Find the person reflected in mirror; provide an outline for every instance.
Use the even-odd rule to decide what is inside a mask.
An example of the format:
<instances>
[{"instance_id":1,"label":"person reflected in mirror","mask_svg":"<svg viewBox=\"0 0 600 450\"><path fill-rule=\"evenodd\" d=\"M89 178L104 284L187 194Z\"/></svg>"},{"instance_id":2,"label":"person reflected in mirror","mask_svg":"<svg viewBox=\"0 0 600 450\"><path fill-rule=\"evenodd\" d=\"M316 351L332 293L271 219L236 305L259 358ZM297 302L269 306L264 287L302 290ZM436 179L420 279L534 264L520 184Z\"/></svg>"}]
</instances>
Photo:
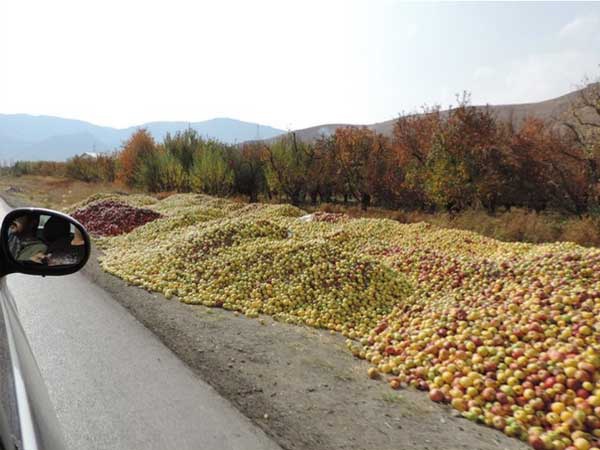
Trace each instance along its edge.
<instances>
[{"instance_id":1,"label":"person reflected in mirror","mask_svg":"<svg viewBox=\"0 0 600 450\"><path fill-rule=\"evenodd\" d=\"M50 255L47 253L48 249L47 245L35 235L39 224L39 216L27 215L23 215L14 219L9 228L8 233L8 247L11 254L17 262L32 262L40 264L46 264Z\"/></svg>"},{"instance_id":2,"label":"person reflected in mirror","mask_svg":"<svg viewBox=\"0 0 600 450\"><path fill-rule=\"evenodd\" d=\"M51 256L48 260L48 264L52 266L63 265L73 265L77 264L83 259L85 252L85 242L82 233L77 227L73 227L74 231L71 233L71 224L67 221L58 217L50 217L44 226L43 233L43 237L47 244Z\"/></svg>"}]
</instances>

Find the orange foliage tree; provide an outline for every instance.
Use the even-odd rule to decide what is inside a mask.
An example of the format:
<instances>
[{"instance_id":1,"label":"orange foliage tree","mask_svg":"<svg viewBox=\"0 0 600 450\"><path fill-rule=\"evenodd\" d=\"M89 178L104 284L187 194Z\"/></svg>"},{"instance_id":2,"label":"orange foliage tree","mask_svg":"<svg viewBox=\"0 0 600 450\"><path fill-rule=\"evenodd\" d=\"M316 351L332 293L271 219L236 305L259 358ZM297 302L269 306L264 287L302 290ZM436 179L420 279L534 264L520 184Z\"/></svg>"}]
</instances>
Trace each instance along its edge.
<instances>
[{"instance_id":1,"label":"orange foliage tree","mask_svg":"<svg viewBox=\"0 0 600 450\"><path fill-rule=\"evenodd\" d=\"M394 124L392 142L392 149L395 161L402 170L401 186L399 190L400 202L405 206L413 208L418 207L425 208L429 205L424 190L426 170L426 164L435 138L441 129L442 123L439 105L432 107L423 107L421 113L404 114L399 117Z\"/></svg>"},{"instance_id":2,"label":"orange foliage tree","mask_svg":"<svg viewBox=\"0 0 600 450\"><path fill-rule=\"evenodd\" d=\"M510 165L504 145L506 133L504 127L499 126L489 109L470 106L468 94L462 94L457 107L441 114L439 107L424 109L423 114L402 116L395 122L393 144L394 156L403 170L403 180L402 191L405 199L412 199L410 206L418 206L428 208L434 206L448 210L459 210L472 206L481 205L493 211L503 195L507 177L510 172Z\"/></svg>"},{"instance_id":3,"label":"orange foliage tree","mask_svg":"<svg viewBox=\"0 0 600 450\"><path fill-rule=\"evenodd\" d=\"M308 192L312 204L316 204L318 199L322 202L330 202L334 199L336 194L343 194L345 191L343 181L340 176L340 168L338 151L335 136L321 136L315 143L314 147L315 161L310 167Z\"/></svg>"},{"instance_id":4,"label":"orange foliage tree","mask_svg":"<svg viewBox=\"0 0 600 450\"><path fill-rule=\"evenodd\" d=\"M549 124L534 118L527 118L520 129L514 136L511 144L513 152L519 159L519 174L518 178L523 184L519 197L524 206L542 209L548 206L580 215L586 211L590 193L589 188L592 174L587 169L589 161L584 149L571 139ZM528 203L533 195L535 198L535 204Z\"/></svg>"},{"instance_id":5,"label":"orange foliage tree","mask_svg":"<svg viewBox=\"0 0 600 450\"><path fill-rule=\"evenodd\" d=\"M117 180L127 186L132 187L137 183L137 175L139 172L141 164L144 158L150 157L156 153L156 145L154 140L150 133L145 129L139 129L124 143L118 157L118 165Z\"/></svg>"},{"instance_id":6,"label":"orange foliage tree","mask_svg":"<svg viewBox=\"0 0 600 450\"><path fill-rule=\"evenodd\" d=\"M583 80L585 84L579 91L574 102L570 106L562 123L563 127L567 129L568 135L581 150L579 158L584 162L588 181L588 206L600 212L600 77L593 82L588 79Z\"/></svg>"},{"instance_id":7,"label":"orange foliage tree","mask_svg":"<svg viewBox=\"0 0 600 450\"><path fill-rule=\"evenodd\" d=\"M381 203L391 194L395 183L396 173L392 164L392 155L387 138L365 127L343 127L336 130L335 137L341 177L348 191L360 202L362 209L366 210L370 205L373 197L377 197Z\"/></svg>"}]
</instances>

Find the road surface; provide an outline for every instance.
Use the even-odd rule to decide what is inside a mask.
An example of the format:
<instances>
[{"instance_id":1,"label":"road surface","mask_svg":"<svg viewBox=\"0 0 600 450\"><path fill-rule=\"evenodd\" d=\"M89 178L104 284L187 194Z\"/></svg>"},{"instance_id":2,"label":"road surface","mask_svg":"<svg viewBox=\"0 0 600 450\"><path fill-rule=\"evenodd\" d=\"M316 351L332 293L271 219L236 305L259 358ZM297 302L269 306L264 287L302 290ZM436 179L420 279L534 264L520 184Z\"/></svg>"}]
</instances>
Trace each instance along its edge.
<instances>
[{"instance_id":1,"label":"road surface","mask_svg":"<svg viewBox=\"0 0 600 450\"><path fill-rule=\"evenodd\" d=\"M279 449L275 443L208 385L200 379L150 332L104 291L80 274L58 277L40 277L14 274L9 276L8 284L15 298L21 320L46 383L69 449L178 450L239 450ZM0 217L10 208L0 199Z\"/></svg>"}]
</instances>

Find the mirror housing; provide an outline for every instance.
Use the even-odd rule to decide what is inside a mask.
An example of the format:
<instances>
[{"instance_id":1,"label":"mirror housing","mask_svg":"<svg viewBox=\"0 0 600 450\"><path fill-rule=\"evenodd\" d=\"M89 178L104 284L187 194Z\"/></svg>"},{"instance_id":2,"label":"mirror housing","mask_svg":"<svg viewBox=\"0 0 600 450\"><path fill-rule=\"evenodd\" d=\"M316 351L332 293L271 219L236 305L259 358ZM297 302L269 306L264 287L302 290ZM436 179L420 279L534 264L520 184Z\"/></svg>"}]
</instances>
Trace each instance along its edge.
<instances>
[{"instance_id":1,"label":"mirror housing","mask_svg":"<svg viewBox=\"0 0 600 450\"><path fill-rule=\"evenodd\" d=\"M66 275L79 271L86 263L91 253L91 243L89 235L85 229L79 222L67 215L56 211L40 208L18 208L9 212L4 218L0 232L1 266L1 275L12 273L21 273L33 275L52 276Z\"/></svg>"}]
</instances>

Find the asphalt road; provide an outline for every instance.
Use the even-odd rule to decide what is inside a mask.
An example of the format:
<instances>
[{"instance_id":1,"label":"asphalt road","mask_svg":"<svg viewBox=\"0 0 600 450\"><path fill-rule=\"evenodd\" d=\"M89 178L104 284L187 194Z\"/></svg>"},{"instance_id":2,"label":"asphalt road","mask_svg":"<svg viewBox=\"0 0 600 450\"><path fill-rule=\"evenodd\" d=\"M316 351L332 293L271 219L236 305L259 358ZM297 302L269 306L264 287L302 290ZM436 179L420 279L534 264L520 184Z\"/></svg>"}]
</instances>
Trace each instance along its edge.
<instances>
[{"instance_id":1,"label":"asphalt road","mask_svg":"<svg viewBox=\"0 0 600 450\"><path fill-rule=\"evenodd\" d=\"M8 285L15 298L22 323L45 380L69 449L178 450L279 449L277 445L237 410L200 379L151 333L107 293L80 274L58 277L40 277L15 274L9 276ZM9 207L0 199L0 216L4 215Z\"/></svg>"}]
</instances>

